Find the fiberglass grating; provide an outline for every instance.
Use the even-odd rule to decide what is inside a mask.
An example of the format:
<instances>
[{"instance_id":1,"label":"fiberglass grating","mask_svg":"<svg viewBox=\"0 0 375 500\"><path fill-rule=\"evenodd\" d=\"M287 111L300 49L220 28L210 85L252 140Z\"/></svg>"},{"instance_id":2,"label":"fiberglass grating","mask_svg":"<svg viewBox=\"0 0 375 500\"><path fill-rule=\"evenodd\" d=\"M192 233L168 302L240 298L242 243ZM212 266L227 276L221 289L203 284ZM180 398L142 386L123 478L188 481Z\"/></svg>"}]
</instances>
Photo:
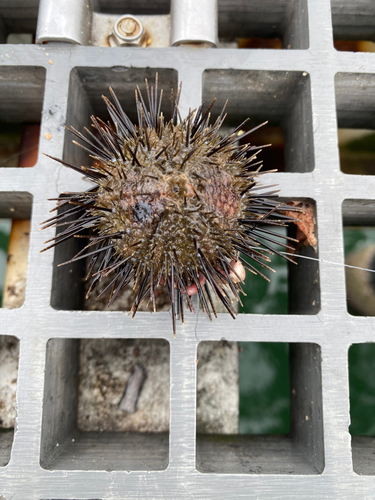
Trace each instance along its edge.
<instances>
[{"instance_id":1,"label":"fiberglass grating","mask_svg":"<svg viewBox=\"0 0 375 500\"><path fill-rule=\"evenodd\" d=\"M341 172L337 142L338 127L372 129L372 81L375 76L375 54L335 51L332 40L342 36L366 39L375 27L373 15L356 16L362 6L372 7L372 2L355 2L350 10L345 0L308 0L304 2L256 2L259 15L254 21L254 31L240 36L282 36L285 49L287 33L281 27L281 19L290 21L293 35L290 50L174 48L162 49L100 48L57 43L38 46L0 45L0 74L3 91L0 106L4 114L0 121L34 120L41 123L40 150L37 163L33 169L0 168L0 217L30 218L32 212L26 300L21 309L0 309L1 335L19 339L20 351L17 384L17 420L8 463L0 466L0 496L22 500L92 498L113 499L145 497L166 499L219 496L271 499L310 498L372 498L375 494L370 445L350 436L349 374L348 351L352 344L374 343L375 317L353 316L347 312L342 225L374 223L375 181L372 175L347 175ZM132 86L157 71L166 89L183 81L182 115L202 101L217 97L222 104L228 97L234 123L243 117L269 119L282 128L285 140L285 172L264 175L264 183L278 184L282 200L312 200L315 205L320 263L314 265L319 272L317 310L292 314L240 314L235 321L223 313L212 323L202 316L187 316L184 327L178 326L176 339L172 337L169 312L141 313L133 320L120 311L83 311L69 282L64 293L57 291L52 252L40 253L44 241L53 236L53 229L40 234L39 224L46 219L52 204L46 200L86 186L81 177L62 168L40 153L82 162L78 148L72 148L63 124L80 127L87 123L90 112L100 113L100 94L110 85L130 79ZM66 391L58 412L44 399L51 385L57 384L48 355L51 346L61 349L55 369L64 371L71 363L77 374L77 347L82 339L164 340L170 344L169 431L165 438L124 444L120 465L116 464L117 435L107 449L97 435L87 446L110 451L92 467L87 457L74 463L57 459L53 426L44 420L49 413L57 422L61 414L75 409L73 384L65 380ZM293 444L286 438L290 457L304 456L306 471L300 474L298 462L287 471L276 468L277 453L287 447L266 448L270 458L267 473L239 459L237 438L226 437L226 446L200 460L201 442L196 436L197 348L200 342L282 342L296 347L296 371L303 373L301 394L307 395L295 415L306 434ZM232 2L219 2L219 32L222 39L235 37L231 23ZM130 451L138 448L151 464L142 468ZM125 109L134 110L134 99L124 86ZM260 454L263 444L253 440L249 446L255 457ZM278 28L271 31L270 11L277 15ZM65 364L61 361L64 352L76 353ZM307 287L302 285L293 289L302 297ZM163 15L170 9L166 2L159 2ZM305 356L314 356L320 361L303 362ZM224 471L232 456L232 469ZM18 74L20 86L12 84Z\"/></svg>"}]
</instances>

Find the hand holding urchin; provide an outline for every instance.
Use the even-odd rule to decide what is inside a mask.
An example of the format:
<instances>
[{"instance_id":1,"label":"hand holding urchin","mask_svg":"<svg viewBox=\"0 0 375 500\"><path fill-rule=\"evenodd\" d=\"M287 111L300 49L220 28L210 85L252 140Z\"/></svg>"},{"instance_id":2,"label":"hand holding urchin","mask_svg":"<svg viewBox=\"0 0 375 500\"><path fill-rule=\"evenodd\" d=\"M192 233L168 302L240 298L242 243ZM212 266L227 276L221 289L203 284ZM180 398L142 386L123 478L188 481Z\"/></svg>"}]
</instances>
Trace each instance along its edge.
<instances>
[{"instance_id":1,"label":"hand holding urchin","mask_svg":"<svg viewBox=\"0 0 375 500\"><path fill-rule=\"evenodd\" d=\"M261 147L248 144L241 146L237 143L237 133L248 120L239 125L231 134L223 138L219 136L220 128L225 118L225 106L214 124L209 124L211 106L204 112L203 104L182 120L178 110L179 91L173 104L172 119L166 124L160 111L162 91L158 94L156 77L155 88L146 85L149 104L147 108L138 87L135 94L139 126L133 125L123 110L114 92L110 89L114 103L103 97L112 121L107 124L92 116L93 133L86 129L89 139L72 127L71 132L82 141L84 145L76 143L88 151L95 162L91 167L78 167L54 158L61 163L85 175L95 185L83 193L68 193L58 201L57 208L73 205L70 209L46 221L44 227L67 225L65 230L56 235L48 249L90 228L89 243L67 263L90 256L89 273L94 277L87 296L103 277L111 273L113 278L107 289L111 289L109 304L113 302L121 289L133 281L134 299L131 311L134 316L142 301L153 301L155 311L155 290L159 285L167 288L172 309L173 329L175 334L175 319L183 318L184 303L194 312L190 296L197 292L202 309L211 317L211 311L216 316L211 294L214 293L231 315L235 316L229 289L238 301L245 272L243 266L255 274L263 276L243 255L268 268L269 255L275 251L268 245L276 234L268 228L273 225L284 225L293 220L281 212L291 209L270 198L275 192L260 194L258 179L261 162L254 162Z\"/></svg>"}]
</instances>

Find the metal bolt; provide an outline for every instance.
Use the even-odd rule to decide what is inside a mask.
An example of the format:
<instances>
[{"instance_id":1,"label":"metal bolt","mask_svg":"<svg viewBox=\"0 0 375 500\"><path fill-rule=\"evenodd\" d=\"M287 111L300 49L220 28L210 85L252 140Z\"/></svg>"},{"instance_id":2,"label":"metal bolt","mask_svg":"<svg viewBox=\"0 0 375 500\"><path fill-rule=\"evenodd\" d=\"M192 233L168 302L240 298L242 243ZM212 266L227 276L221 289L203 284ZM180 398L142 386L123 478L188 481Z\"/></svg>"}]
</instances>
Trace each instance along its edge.
<instances>
[{"instance_id":1,"label":"metal bolt","mask_svg":"<svg viewBox=\"0 0 375 500\"><path fill-rule=\"evenodd\" d=\"M147 34L140 20L134 16L130 15L123 15L117 19L109 36L109 42L111 46L145 46L147 42Z\"/></svg>"}]
</instances>

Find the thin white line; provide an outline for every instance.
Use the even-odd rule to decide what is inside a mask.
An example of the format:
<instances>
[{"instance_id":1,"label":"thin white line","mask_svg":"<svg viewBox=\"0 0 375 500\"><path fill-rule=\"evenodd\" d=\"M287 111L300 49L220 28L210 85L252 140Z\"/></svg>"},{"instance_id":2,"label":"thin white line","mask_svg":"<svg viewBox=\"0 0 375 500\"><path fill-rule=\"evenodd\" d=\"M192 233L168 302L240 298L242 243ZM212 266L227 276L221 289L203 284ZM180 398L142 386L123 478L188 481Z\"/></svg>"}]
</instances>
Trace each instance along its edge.
<instances>
[{"instance_id":1,"label":"thin white line","mask_svg":"<svg viewBox=\"0 0 375 500\"><path fill-rule=\"evenodd\" d=\"M325 263L342 267L342 266L345 267L360 270L366 271L370 272L375 273L375 269L368 269L355 266L352 265L342 264L321 259L307 256L300 255L292 253L284 252L283 251L279 253L286 255L315 261Z\"/></svg>"}]
</instances>

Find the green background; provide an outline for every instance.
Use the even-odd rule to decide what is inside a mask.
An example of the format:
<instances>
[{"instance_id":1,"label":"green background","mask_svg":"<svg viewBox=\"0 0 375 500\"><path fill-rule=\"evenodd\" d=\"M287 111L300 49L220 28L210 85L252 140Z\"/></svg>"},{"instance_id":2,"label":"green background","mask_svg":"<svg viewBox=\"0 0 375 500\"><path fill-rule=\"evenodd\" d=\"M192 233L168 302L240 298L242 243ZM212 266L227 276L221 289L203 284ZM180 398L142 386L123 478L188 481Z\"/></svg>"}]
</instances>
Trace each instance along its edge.
<instances>
[{"instance_id":1,"label":"green background","mask_svg":"<svg viewBox=\"0 0 375 500\"><path fill-rule=\"evenodd\" d=\"M288 344L276 343L257 343L240 343L240 366L239 370L240 402L240 433L257 434L288 434L290 426L290 413ZM349 372L351 420L350 433L358 435L375 435L375 344L356 344L349 349ZM258 277L247 274L245 290L247 297L243 299L244 306L240 312L266 314L288 314L288 304L287 263L281 258L275 255L272 260L272 266L276 271L276 275L267 271L265 272L271 279L271 284ZM375 243L375 228L344 228L345 255Z\"/></svg>"}]
</instances>

